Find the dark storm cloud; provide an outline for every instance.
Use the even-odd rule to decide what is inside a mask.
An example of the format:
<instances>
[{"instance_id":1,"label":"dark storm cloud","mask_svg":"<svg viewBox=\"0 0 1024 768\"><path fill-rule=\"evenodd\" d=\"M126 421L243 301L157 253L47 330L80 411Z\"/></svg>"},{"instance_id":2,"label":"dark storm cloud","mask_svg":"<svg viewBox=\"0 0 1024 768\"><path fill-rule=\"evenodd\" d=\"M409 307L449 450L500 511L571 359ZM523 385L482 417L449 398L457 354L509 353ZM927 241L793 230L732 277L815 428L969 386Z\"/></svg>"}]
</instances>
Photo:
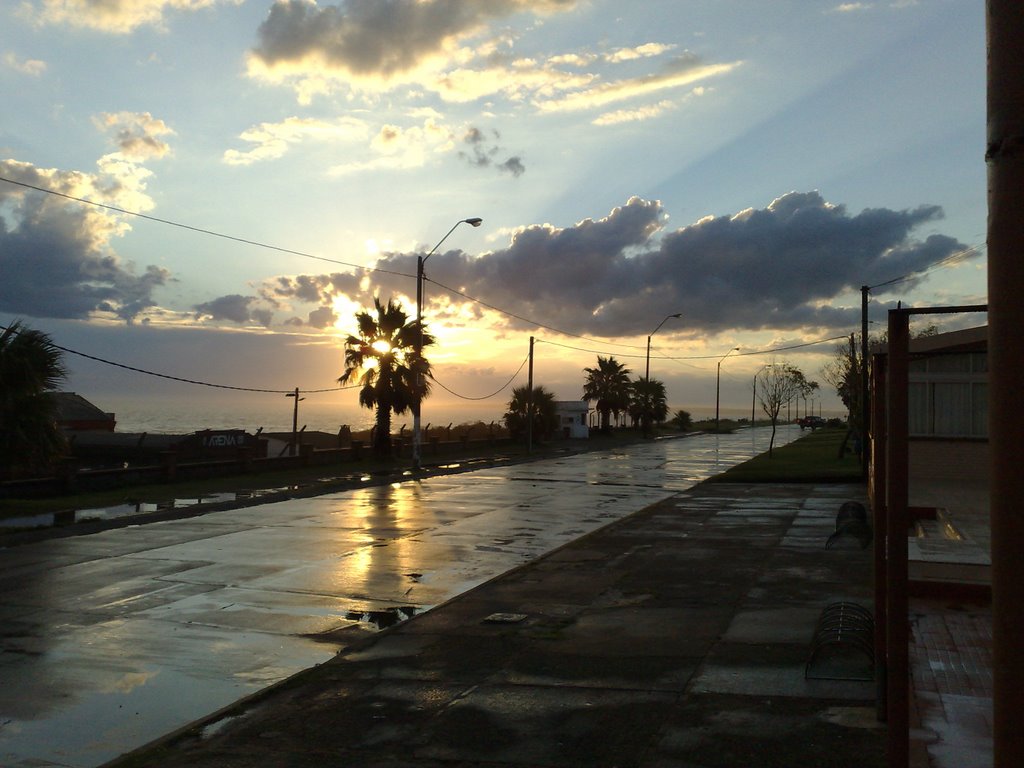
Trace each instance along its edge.
<instances>
[{"instance_id":1,"label":"dark storm cloud","mask_svg":"<svg viewBox=\"0 0 1024 768\"><path fill-rule=\"evenodd\" d=\"M259 30L259 42L253 52L254 56L270 67L300 62L311 56L355 75L378 75L386 77L412 69L427 57L443 51L448 41L477 29L491 19L526 10L541 11L572 7L577 0L432 0L351 0L335 5L321 6L307 0L277 0Z\"/></svg>"},{"instance_id":2,"label":"dark storm cloud","mask_svg":"<svg viewBox=\"0 0 1024 768\"><path fill-rule=\"evenodd\" d=\"M121 264L105 243L115 225L110 218L79 206L74 207L40 193L8 194L10 220L0 217L0 311L40 318L83 319L98 311L109 312L126 321L131 321L148 308L155 306L152 295L154 289L165 284L170 274L166 270L150 265L140 276ZM69 188L71 178L80 179L82 175L60 178L52 172L40 173L24 163L0 162L5 176L52 188Z\"/></svg>"},{"instance_id":3,"label":"dark storm cloud","mask_svg":"<svg viewBox=\"0 0 1024 768\"><path fill-rule=\"evenodd\" d=\"M266 308L254 307L254 303L258 301L257 297L234 294L219 297L211 301L194 306L196 320L207 319L218 321L225 320L242 325L253 323L266 327L270 325L272 318L272 311Z\"/></svg>"},{"instance_id":4,"label":"dark storm cloud","mask_svg":"<svg viewBox=\"0 0 1024 768\"><path fill-rule=\"evenodd\" d=\"M660 317L681 311L688 329L705 331L774 329L795 331L809 328L846 330L860 322L859 306L832 306L836 297L924 270L966 247L953 238L936 233L918 240L913 230L942 218L939 206L923 206L909 210L867 209L853 216L843 206L827 203L817 191L782 195L763 209L750 209L731 215L705 218L689 226L656 236L665 220L660 203L634 198L602 219L585 221L563 229L538 224L515 232L507 248L476 257L455 250L433 254L427 268L427 278L505 310L569 332L598 335L646 334ZM359 288L355 275L317 277L325 297L341 292L364 303L373 295L415 295L412 279L376 272L368 288ZM415 254L391 254L377 262L379 268L412 274L415 269ZM895 299L925 278L920 275L874 291L875 297ZM427 300L462 300L428 283Z\"/></svg>"}]
</instances>

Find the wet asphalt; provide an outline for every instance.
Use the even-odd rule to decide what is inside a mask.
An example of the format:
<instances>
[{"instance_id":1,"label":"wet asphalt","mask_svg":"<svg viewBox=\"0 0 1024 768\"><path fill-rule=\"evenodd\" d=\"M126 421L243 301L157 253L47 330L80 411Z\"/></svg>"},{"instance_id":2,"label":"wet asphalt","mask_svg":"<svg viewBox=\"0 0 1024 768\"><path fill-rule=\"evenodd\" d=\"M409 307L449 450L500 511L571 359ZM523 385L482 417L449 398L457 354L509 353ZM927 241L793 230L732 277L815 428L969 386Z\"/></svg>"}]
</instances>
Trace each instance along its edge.
<instances>
[{"instance_id":1,"label":"wet asphalt","mask_svg":"<svg viewBox=\"0 0 1024 768\"><path fill-rule=\"evenodd\" d=\"M869 557L856 546L824 550L839 503L863 493L858 487L692 486L760 450L756 437L744 433L633 447L622 452L578 456L276 504L2 550L4 602L0 744L3 765L95 765L180 728L177 736L128 761L146 765L847 765L851 762L779 762L765 749L783 729L795 729L820 760L853 749L860 764L872 764L882 739L870 711L871 683L804 679L804 664L822 607L837 599L867 600ZM855 655L827 660L830 667L846 673L864 662Z\"/></svg>"}]
</instances>

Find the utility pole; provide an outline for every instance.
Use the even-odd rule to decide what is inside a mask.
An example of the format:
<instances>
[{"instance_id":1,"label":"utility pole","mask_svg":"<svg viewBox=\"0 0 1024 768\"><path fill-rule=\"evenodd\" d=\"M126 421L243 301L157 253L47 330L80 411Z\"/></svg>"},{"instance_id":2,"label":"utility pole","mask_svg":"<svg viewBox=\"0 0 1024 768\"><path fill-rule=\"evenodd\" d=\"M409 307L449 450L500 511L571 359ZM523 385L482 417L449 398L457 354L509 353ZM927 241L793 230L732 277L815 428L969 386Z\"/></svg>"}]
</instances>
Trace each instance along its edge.
<instances>
[{"instance_id":1,"label":"utility pole","mask_svg":"<svg viewBox=\"0 0 1024 768\"><path fill-rule=\"evenodd\" d=\"M292 435L289 450L289 456L295 456L297 451L297 438L298 430L297 426L298 418L298 402L305 399L300 397L300 392L299 388L295 388L294 392L285 394L286 397L294 398L293 414Z\"/></svg>"},{"instance_id":2,"label":"utility pole","mask_svg":"<svg viewBox=\"0 0 1024 768\"><path fill-rule=\"evenodd\" d=\"M861 307L862 311L861 336L860 429L861 463L862 479L866 481L869 474L870 453L868 439L869 417L870 412L869 401L870 397L868 379L868 306L869 286L865 285L861 287Z\"/></svg>"},{"instance_id":3,"label":"utility pole","mask_svg":"<svg viewBox=\"0 0 1024 768\"><path fill-rule=\"evenodd\" d=\"M526 436L527 434L527 454L532 454L532 437L534 408L533 395L534 344L534 338L532 335L529 340L528 371L527 417Z\"/></svg>"}]
</instances>

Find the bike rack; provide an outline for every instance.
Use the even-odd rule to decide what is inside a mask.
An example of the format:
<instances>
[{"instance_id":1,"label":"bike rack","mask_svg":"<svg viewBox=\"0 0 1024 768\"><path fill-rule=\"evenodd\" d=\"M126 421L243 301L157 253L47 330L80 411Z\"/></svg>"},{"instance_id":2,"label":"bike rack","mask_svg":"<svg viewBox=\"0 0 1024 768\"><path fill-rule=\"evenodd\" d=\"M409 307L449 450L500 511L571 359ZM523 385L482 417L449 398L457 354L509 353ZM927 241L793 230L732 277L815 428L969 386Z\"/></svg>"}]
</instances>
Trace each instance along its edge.
<instances>
[{"instance_id":1,"label":"bike rack","mask_svg":"<svg viewBox=\"0 0 1024 768\"><path fill-rule=\"evenodd\" d=\"M874 680L874 649L873 645L874 619L871 612L859 604L847 601L839 601L828 605L822 612L815 630L809 655L805 667L805 679L844 680ZM816 662L820 661L819 654L825 649L851 648L866 656L870 670L867 675L861 674L833 675L811 672Z\"/></svg>"}]
</instances>

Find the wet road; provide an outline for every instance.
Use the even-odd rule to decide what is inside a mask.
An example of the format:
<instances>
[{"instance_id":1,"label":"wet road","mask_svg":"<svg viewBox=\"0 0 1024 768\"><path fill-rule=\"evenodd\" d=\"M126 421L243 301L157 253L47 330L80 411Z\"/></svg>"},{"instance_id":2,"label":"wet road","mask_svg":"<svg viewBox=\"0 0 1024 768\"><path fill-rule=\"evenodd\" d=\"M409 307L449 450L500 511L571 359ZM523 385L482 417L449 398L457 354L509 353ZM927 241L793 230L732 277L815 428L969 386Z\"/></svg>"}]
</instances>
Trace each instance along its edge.
<instances>
[{"instance_id":1,"label":"wet road","mask_svg":"<svg viewBox=\"0 0 1024 768\"><path fill-rule=\"evenodd\" d=\"M769 430L762 429L730 435L694 437L633 446L620 452L600 452L270 504L0 550L0 766L96 766L333 655L348 635L369 631L427 609L599 527L630 514L766 450ZM799 429L785 426L775 440L779 445L799 436ZM332 643L307 637L330 632Z\"/></svg>"}]
</instances>

